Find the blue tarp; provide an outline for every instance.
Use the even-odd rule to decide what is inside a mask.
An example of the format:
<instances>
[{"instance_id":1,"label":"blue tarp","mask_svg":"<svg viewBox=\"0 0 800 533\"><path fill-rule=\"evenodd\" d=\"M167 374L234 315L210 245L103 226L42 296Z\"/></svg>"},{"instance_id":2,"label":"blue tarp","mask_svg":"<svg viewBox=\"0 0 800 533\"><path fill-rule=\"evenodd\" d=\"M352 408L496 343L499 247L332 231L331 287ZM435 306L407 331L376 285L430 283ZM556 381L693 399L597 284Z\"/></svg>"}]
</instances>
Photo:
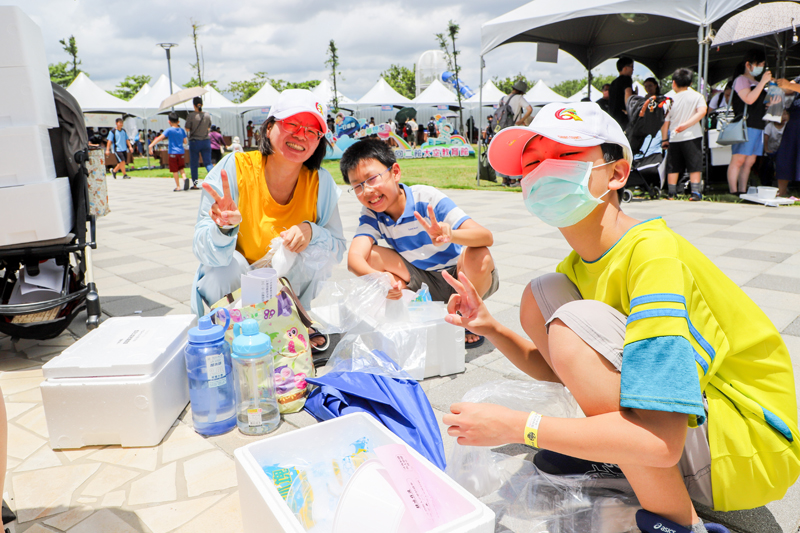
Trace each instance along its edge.
<instances>
[{"instance_id":1,"label":"blue tarp","mask_svg":"<svg viewBox=\"0 0 800 533\"><path fill-rule=\"evenodd\" d=\"M420 385L414 379L401 379L361 372L331 372L319 378L307 378L307 382L318 386L307 398L305 409L318 420L324 421L354 412L365 412L371 414L402 440L441 469L445 469L446 464L443 444L438 424L430 404Z\"/></svg>"}]
</instances>

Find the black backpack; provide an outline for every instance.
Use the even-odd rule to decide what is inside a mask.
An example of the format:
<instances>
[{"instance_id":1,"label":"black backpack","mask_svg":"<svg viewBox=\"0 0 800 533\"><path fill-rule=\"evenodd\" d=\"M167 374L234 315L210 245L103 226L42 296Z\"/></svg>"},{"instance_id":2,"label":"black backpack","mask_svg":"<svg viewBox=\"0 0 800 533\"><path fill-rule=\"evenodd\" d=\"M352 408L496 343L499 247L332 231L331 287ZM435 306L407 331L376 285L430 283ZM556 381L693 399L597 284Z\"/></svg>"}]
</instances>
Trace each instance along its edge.
<instances>
[{"instance_id":1,"label":"black backpack","mask_svg":"<svg viewBox=\"0 0 800 533\"><path fill-rule=\"evenodd\" d=\"M515 125L517 118L510 104L511 99L516 95L511 95L501 98L497 111L494 114L494 131L498 132L508 127Z\"/></svg>"}]
</instances>

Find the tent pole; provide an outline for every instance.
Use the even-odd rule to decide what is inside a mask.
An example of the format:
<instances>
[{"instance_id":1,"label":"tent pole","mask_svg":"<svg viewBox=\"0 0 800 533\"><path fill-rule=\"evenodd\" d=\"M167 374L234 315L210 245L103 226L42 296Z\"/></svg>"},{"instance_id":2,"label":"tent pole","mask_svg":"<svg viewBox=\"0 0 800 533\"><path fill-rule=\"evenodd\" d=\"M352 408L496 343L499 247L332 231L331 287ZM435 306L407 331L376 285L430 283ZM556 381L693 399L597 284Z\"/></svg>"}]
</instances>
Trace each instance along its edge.
<instances>
[{"instance_id":1,"label":"tent pole","mask_svg":"<svg viewBox=\"0 0 800 533\"><path fill-rule=\"evenodd\" d=\"M479 98L479 120L477 149L477 163L476 186L480 187L481 154L482 138L482 118L483 114L482 103L483 78L484 60L482 55L479 59L480 63L480 75Z\"/></svg>"},{"instance_id":2,"label":"tent pole","mask_svg":"<svg viewBox=\"0 0 800 533\"><path fill-rule=\"evenodd\" d=\"M591 70L592 66L592 58L591 60L592 53L591 49L587 51L587 98L592 101L591 91L593 78Z\"/></svg>"},{"instance_id":3,"label":"tent pole","mask_svg":"<svg viewBox=\"0 0 800 533\"><path fill-rule=\"evenodd\" d=\"M706 66L704 61L705 57L706 45L705 39L706 35L705 27L702 23L698 29L698 55L697 78L697 84L698 92L705 98L705 80L704 76ZM709 174L709 164L710 154L707 153L707 143L705 134L701 136L701 150L704 155L704 165L706 185L707 185ZM700 120L701 130L705 133L706 129L706 120Z\"/></svg>"},{"instance_id":4,"label":"tent pole","mask_svg":"<svg viewBox=\"0 0 800 533\"><path fill-rule=\"evenodd\" d=\"M150 170L149 139L147 133L147 119L145 119L147 118L143 119L143 129L145 136L145 143L144 141L143 146L147 146L146 150L147 162L147 169Z\"/></svg>"}]
</instances>

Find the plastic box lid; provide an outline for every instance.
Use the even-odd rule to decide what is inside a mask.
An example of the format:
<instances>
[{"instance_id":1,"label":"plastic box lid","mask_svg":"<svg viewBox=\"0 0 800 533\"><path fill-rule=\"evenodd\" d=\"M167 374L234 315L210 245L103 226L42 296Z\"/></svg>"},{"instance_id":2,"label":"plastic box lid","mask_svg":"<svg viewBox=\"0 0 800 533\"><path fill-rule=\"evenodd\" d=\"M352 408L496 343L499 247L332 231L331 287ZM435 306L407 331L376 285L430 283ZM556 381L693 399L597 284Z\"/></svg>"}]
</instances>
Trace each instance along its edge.
<instances>
[{"instance_id":1,"label":"plastic box lid","mask_svg":"<svg viewBox=\"0 0 800 533\"><path fill-rule=\"evenodd\" d=\"M181 351L188 338L188 331L196 322L196 315L173 315L160 317L119 317L109 319L43 366L43 375L45 379L60 378L82 378L153 375L174 356L177 351Z\"/></svg>"},{"instance_id":2,"label":"plastic box lid","mask_svg":"<svg viewBox=\"0 0 800 533\"><path fill-rule=\"evenodd\" d=\"M21 9L15 6L0 6L0 67L25 67L46 68L47 64L43 34L39 26Z\"/></svg>"}]
</instances>

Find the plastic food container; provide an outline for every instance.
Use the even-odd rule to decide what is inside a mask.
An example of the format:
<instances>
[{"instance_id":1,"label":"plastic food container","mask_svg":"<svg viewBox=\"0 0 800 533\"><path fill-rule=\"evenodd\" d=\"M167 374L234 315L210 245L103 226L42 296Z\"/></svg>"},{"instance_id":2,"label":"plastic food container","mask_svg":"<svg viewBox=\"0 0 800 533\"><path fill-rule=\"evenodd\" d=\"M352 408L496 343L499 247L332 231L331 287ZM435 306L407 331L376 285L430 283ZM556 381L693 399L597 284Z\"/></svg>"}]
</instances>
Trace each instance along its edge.
<instances>
[{"instance_id":1,"label":"plastic food container","mask_svg":"<svg viewBox=\"0 0 800 533\"><path fill-rule=\"evenodd\" d=\"M761 199L775 199L777 195L778 188L774 187L763 186L759 186L757 190L758 190L757 196Z\"/></svg>"},{"instance_id":2,"label":"plastic food container","mask_svg":"<svg viewBox=\"0 0 800 533\"><path fill-rule=\"evenodd\" d=\"M269 477L265 474L262 464L290 464L301 458L318 461L328 453L332 443L344 436L355 440L366 436L374 447L392 444L404 444L401 440L367 413L355 413L255 442L234 451L244 533L305 533L306 531L294 515ZM429 533L494 533L495 515L488 507L413 449L409 447L407 452L424 466L429 474L453 489L471 510L445 524L430 530ZM349 516L358 511L358 506L350 500L346 508L339 509ZM374 472L366 471L358 476L365 476L367 485L375 482ZM382 503L386 510L398 510L394 501L386 500ZM403 524L397 511L393 516L398 527ZM365 517L369 514L366 501L362 504Z\"/></svg>"}]
</instances>

